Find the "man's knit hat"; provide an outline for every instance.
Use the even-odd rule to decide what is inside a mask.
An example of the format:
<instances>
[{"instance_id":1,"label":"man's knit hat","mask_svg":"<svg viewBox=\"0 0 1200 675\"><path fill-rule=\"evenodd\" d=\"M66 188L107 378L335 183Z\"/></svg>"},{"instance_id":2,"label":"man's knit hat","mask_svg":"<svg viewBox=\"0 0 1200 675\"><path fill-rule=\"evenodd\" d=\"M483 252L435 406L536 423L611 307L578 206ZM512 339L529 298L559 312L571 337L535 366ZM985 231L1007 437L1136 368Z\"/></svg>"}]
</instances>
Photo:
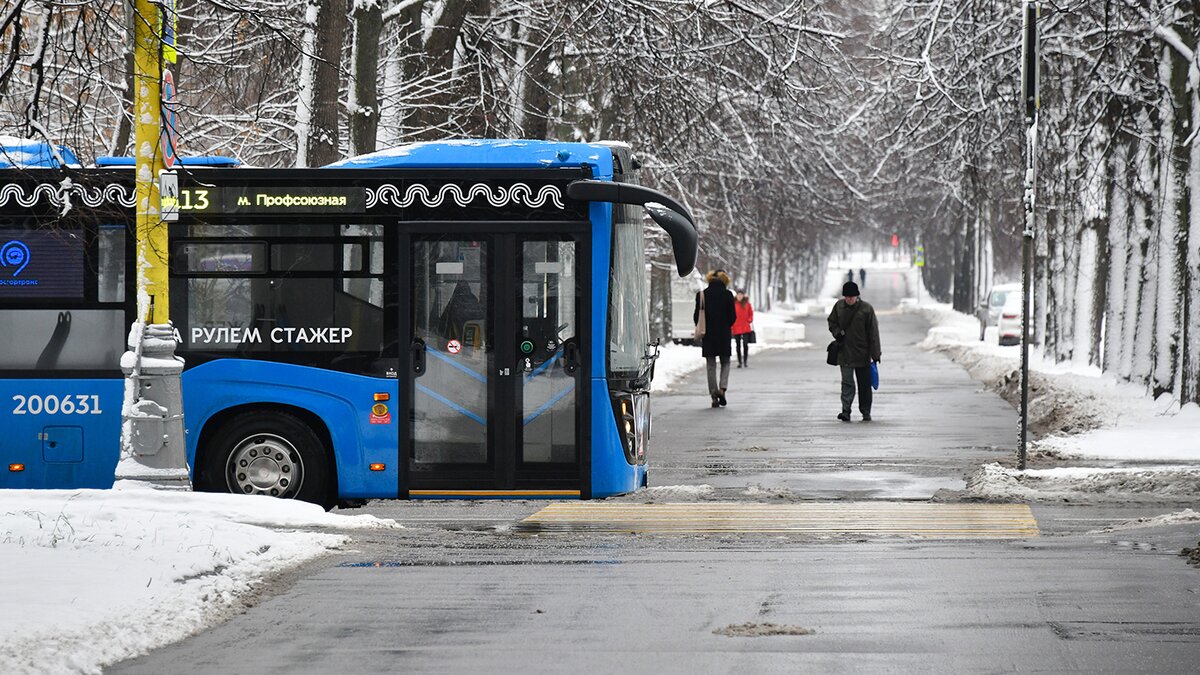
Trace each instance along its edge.
<instances>
[{"instance_id":1,"label":"man's knit hat","mask_svg":"<svg viewBox=\"0 0 1200 675\"><path fill-rule=\"evenodd\" d=\"M844 297L859 296L860 294L859 288L855 282L847 282L843 285L842 294Z\"/></svg>"}]
</instances>

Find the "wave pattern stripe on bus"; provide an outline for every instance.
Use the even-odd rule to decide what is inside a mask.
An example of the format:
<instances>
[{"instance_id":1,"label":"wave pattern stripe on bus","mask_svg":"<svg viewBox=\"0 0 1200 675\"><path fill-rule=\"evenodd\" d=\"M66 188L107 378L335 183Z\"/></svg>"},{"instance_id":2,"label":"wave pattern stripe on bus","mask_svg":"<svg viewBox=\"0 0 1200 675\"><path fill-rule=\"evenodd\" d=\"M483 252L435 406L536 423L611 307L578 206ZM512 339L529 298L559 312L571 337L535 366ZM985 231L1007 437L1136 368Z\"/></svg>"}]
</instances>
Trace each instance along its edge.
<instances>
[{"instance_id":1,"label":"wave pattern stripe on bus","mask_svg":"<svg viewBox=\"0 0 1200 675\"><path fill-rule=\"evenodd\" d=\"M367 188L366 205L368 209L383 203L403 208L411 206L419 199L425 206L435 208L440 206L449 198L462 207L466 207L478 197L483 197L493 208L513 203L523 204L532 208L540 208L550 201L559 209L564 209L561 190L555 186L543 186L535 196L531 187L523 183L517 183L507 188L500 186L493 187L478 182L466 190L455 184L444 184L435 195L426 185L417 184L409 186L402 198L398 186L390 184L380 185L377 189Z\"/></svg>"},{"instance_id":2,"label":"wave pattern stripe on bus","mask_svg":"<svg viewBox=\"0 0 1200 675\"><path fill-rule=\"evenodd\" d=\"M120 184L110 184L101 188L94 188L73 184L66 185L43 183L33 187L27 195L23 186L11 184L0 187L0 207L6 206L10 199L15 200L18 205L28 208L33 206L44 198L55 206L62 206L73 196L78 198L89 207L98 207L107 201L131 208L135 205L135 194Z\"/></svg>"}]
</instances>

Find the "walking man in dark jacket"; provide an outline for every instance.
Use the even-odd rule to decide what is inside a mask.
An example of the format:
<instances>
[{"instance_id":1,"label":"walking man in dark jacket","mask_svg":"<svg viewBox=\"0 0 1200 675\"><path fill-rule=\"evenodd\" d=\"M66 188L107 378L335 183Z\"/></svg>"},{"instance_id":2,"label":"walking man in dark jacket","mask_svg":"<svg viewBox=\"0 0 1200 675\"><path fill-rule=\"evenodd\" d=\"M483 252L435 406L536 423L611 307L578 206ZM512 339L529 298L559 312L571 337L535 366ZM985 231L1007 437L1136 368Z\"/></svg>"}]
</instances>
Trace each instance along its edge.
<instances>
[{"instance_id":1,"label":"walking man in dark jacket","mask_svg":"<svg viewBox=\"0 0 1200 675\"><path fill-rule=\"evenodd\" d=\"M849 422L857 382L859 409L865 422L871 421L872 393L870 382L870 364L882 360L877 319L873 307L860 299L860 290L854 282L846 282L843 287L843 298L836 303L828 318L829 331L839 343L838 360L842 377L842 387L841 396L842 410L837 417L844 422Z\"/></svg>"}]
</instances>

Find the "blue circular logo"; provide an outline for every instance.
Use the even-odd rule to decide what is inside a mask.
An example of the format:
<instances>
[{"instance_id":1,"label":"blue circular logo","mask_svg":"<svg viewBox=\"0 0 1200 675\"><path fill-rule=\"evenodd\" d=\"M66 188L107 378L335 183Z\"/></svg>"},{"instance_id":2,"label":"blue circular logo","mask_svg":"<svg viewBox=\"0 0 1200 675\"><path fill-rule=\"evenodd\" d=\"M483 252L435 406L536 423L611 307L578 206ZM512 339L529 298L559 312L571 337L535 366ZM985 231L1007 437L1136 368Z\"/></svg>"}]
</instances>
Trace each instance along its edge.
<instances>
[{"instance_id":1,"label":"blue circular logo","mask_svg":"<svg viewBox=\"0 0 1200 675\"><path fill-rule=\"evenodd\" d=\"M30 253L29 249L23 242L14 240L7 243L0 247L0 266L16 268L12 275L14 277L18 276L25 268L28 264L30 259Z\"/></svg>"}]
</instances>

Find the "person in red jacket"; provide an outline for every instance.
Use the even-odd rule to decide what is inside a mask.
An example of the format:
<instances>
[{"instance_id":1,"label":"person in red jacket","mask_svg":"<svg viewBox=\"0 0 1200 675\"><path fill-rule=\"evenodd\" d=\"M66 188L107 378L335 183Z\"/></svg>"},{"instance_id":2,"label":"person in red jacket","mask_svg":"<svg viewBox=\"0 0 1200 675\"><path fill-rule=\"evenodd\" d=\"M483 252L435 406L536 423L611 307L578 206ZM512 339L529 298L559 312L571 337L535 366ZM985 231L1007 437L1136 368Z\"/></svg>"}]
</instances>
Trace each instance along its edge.
<instances>
[{"instance_id":1,"label":"person in red jacket","mask_svg":"<svg viewBox=\"0 0 1200 675\"><path fill-rule=\"evenodd\" d=\"M736 299L734 305L736 318L731 331L737 347L738 368L748 367L748 352L753 325L753 308L744 289L737 289Z\"/></svg>"}]
</instances>

